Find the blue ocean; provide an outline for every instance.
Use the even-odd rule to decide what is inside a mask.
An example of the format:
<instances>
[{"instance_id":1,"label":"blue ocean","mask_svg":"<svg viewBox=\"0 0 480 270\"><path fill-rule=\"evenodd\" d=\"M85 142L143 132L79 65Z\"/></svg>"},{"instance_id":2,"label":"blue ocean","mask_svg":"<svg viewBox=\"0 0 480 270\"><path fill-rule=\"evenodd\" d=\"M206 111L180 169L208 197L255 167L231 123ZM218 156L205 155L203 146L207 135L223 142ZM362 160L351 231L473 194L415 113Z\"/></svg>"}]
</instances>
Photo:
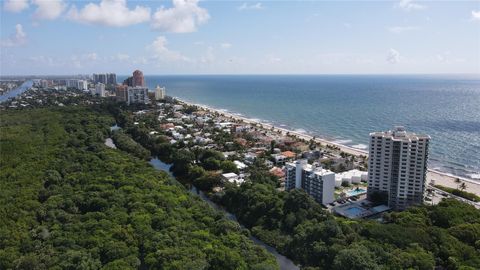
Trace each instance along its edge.
<instances>
[{"instance_id":1,"label":"blue ocean","mask_svg":"<svg viewBox=\"0 0 480 270\"><path fill-rule=\"evenodd\" d=\"M206 105L270 123L336 141L345 145L367 150L370 132L388 130L395 125L404 125L408 130L418 133L426 133L432 137L429 160L429 168L457 175L480 180L480 76L476 75L260 75L218 75L186 76L145 76L147 84L152 89L158 84L167 88L167 94L189 102Z\"/></svg>"}]
</instances>

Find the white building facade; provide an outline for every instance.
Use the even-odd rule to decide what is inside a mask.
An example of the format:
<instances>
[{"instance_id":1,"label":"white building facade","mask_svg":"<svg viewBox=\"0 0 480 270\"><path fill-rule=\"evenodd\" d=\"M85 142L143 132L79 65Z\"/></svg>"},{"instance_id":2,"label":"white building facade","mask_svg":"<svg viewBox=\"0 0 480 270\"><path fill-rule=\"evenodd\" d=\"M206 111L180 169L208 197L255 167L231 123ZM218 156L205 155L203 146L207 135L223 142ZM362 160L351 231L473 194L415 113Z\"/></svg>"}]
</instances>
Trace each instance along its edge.
<instances>
[{"instance_id":1,"label":"white building facade","mask_svg":"<svg viewBox=\"0 0 480 270\"><path fill-rule=\"evenodd\" d=\"M428 151L430 136L426 135L421 135L406 131L404 127L398 126L392 131L370 133L368 184L367 194L369 199L379 196L387 199L388 206L395 210L403 210L410 206L423 203L426 186L426 175L427 169Z\"/></svg>"},{"instance_id":2,"label":"white building facade","mask_svg":"<svg viewBox=\"0 0 480 270\"><path fill-rule=\"evenodd\" d=\"M97 83L95 87L95 94L99 95L101 97L105 97L106 95L105 88L105 84L101 83Z\"/></svg>"},{"instance_id":3,"label":"white building facade","mask_svg":"<svg viewBox=\"0 0 480 270\"><path fill-rule=\"evenodd\" d=\"M158 84L155 89L155 99L157 100L161 100L165 98L165 92L166 94L165 87L160 87Z\"/></svg>"},{"instance_id":4,"label":"white building facade","mask_svg":"<svg viewBox=\"0 0 480 270\"><path fill-rule=\"evenodd\" d=\"M77 83L77 89L82 90L88 90L88 85L87 81L83 80L78 80Z\"/></svg>"},{"instance_id":5,"label":"white building facade","mask_svg":"<svg viewBox=\"0 0 480 270\"><path fill-rule=\"evenodd\" d=\"M288 191L294 189L302 189L320 203L326 205L334 201L335 177L335 173L332 172L321 167L316 167L307 163L307 160L298 160L291 163L286 163L285 178L285 189Z\"/></svg>"},{"instance_id":6,"label":"white building facade","mask_svg":"<svg viewBox=\"0 0 480 270\"><path fill-rule=\"evenodd\" d=\"M149 103L148 92L148 88L144 87L128 87L127 92L128 90L127 100L127 104L137 103L141 103L145 104Z\"/></svg>"}]
</instances>

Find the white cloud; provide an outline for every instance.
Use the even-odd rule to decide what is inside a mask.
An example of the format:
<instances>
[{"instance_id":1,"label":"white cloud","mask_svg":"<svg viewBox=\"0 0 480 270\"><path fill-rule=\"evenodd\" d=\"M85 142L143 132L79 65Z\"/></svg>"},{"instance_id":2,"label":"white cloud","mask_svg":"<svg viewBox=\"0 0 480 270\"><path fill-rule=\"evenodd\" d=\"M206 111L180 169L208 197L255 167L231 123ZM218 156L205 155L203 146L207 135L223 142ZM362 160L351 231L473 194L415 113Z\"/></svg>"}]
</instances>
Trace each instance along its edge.
<instances>
[{"instance_id":1,"label":"white cloud","mask_svg":"<svg viewBox=\"0 0 480 270\"><path fill-rule=\"evenodd\" d=\"M99 58L98 57L97 53L87 53L89 54L85 54L84 57L86 59L91 61L95 61Z\"/></svg>"},{"instance_id":2,"label":"white cloud","mask_svg":"<svg viewBox=\"0 0 480 270\"><path fill-rule=\"evenodd\" d=\"M457 57L450 52L451 51L444 51L446 52L436 54L434 58L437 62L448 64L458 63L462 63L466 61L464 60L466 59Z\"/></svg>"},{"instance_id":3,"label":"white cloud","mask_svg":"<svg viewBox=\"0 0 480 270\"><path fill-rule=\"evenodd\" d=\"M90 24L95 24L108 26L121 27L145 22L150 20L150 8L140 6L136 6L134 9L130 10L127 6L126 0L103 0L98 4L90 3L86 5L80 10L75 7L71 8L68 14L70 19L83 23Z\"/></svg>"},{"instance_id":4,"label":"white cloud","mask_svg":"<svg viewBox=\"0 0 480 270\"><path fill-rule=\"evenodd\" d=\"M0 41L0 47L14 47L22 45L26 43L26 40L27 36L23 29L23 27L20 23L15 26L15 33L13 34L8 38Z\"/></svg>"},{"instance_id":5,"label":"white cloud","mask_svg":"<svg viewBox=\"0 0 480 270\"><path fill-rule=\"evenodd\" d=\"M32 62L37 63L44 65L52 66L57 62L58 64L58 61L54 61L54 59L53 58L41 55L39 56L32 56L27 59Z\"/></svg>"},{"instance_id":6,"label":"white cloud","mask_svg":"<svg viewBox=\"0 0 480 270\"><path fill-rule=\"evenodd\" d=\"M282 60L281 58L276 56L273 54L270 54L266 55L266 62L271 64L275 64L281 62Z\"/></svg>"},{"instance_id":7,"label":"white cloud","mask_svg":"<svg viewBox=\"0 0 480 270\"><path fill-rule=\"evenodd\" d=\"M28 5L28 0L6 0L4 3L4 7L7 11L14 12L18 12L23 11L23 10L28 8L29 4Z\"/></svg>"},{"instance_id":8,"label":"white cloud","mask_svg":"<svg viewBox=\"0 0 480 270\"><path fill-rule=\"evenodd\" d=\"M393 27L388 27L387 30L393 33L397 34L405 32L410 31L418 30L419 28L415 26L391 26Z\"/></svg>"},{"instance_id":9,"label":"white cloud","mask_svg":"<svg viewBox=\"0 0 480 270\"><path fill-rule=\"evenodd\" d=\"M210 17L210 16L207 10L198 6L198 0L173 0L173 7L167 9L162 7L153 14L152 23L151 25L153 29L168 32L183 33L194 32L197 30L197 26L206 23Z\"/></svg>"},{"instance_id":10,"label":"white cloud","mask_svg":"<svg viewBox=\"0 0 480 270\"><path fill-rule=\"evenodd\" d=\"M97 54L98 53L93 52L91 53L86 53L79 55L73 54L70 58L71 63L65 62L68 64L74 64L72 65L76 68L83 68L85 63L86 65L97 64L99 63L93 63L100 59L99 58Z\"/></svg>"},{"instance_id":11,"label":"white cloud","mask_svg":"<svg viewBox=\"0 0 480 270\"><path fill-rule=\"evenodd\" d=\"M15 28L16 30L15 38L18 40L25 40L26 36L25 31L24 33L23 28L21 24L17 24Z\"/></svg>"},{"instance_id":12,"label":"white cloud","mask_svg":"<svg viewBox=\"0 0 480 270\"><path fill-rule=\"evenodd\" d=\"M128 54L122 53L118 53L114 58L115 60L122 61L126 61L130 59L130 56Z\"/></svg>"},{"instance_id":13,"label":"white cloud","mask_svg":"<svg viewBox=\"0 0 480 270\"><path fill-rule=\"evenodd\" d=\"M437 53L436 58L439 62L443 62L447 59L444 58L446 57L440 54L438 54Z\"/></svg>"},{"instance_id":14,"label":"white cloud","mask_svg":"<svg viewBox=\"0 0 480 270\"><path fill-rule=\"evenodd\" d=\"M226 43L221 43L220 46L221 48L226 49L227 49L232 47L232 44L231 43L225 42Z\"/></svg>"},{"instance_id":15,"label":"white cloud","mask_svg":"<svg viewBox=\"0 0 480 270\"><path fill-rule=\"evenodd\" d=\"M388 53L386 59L389 62L393 64L398 63L400 60L400 53L396 50L392 48L391 48Z\"/></svg>"},{"instance_id":16,"label":"white cloud","mask_svg":"<svg viewBox=\"0 0 480 270\"><path fill-rule=\"evenodd\" d=\"M478 11L472 10L471 13L471 19L475 21L480 21L480 10Z\"/></svg>"},{"instance_id":17,"label":"white cloud","mask_svg":"<svg viewBox=\"0 0 480 270\"><path fill-rule=\"evenodd\" d=\"M401 0L396 6L407 11L416 10L421 10L426 8L426 6L421 4L415 3L414 4L414 0Z\"/></svg>"},{"instance_id":18,"label":"white cloud","mask_svg":"<svg viewBox=\"0 0 480 270\"><path fill-rule=\"evenodd\" d=\"M143 65L148 64L148 60L144 57L136 57L134 58L133 58L131 62L132 62L133 65L137 65L141 64Z\"/></svg>"},{"instance_id":19,"label":"white cloud","mask_svg":"<svg viewBox=\"0 0 480 270\"><path fill-rule=\"evenodd\" d=\"M153 57L154 58L158 60L167 61L171 61L175 62L178 61L190 62L189 58L176 51L173 51L167 48L167 39L163 36L159 36L154 40L152 44L148 45L147 48L152 51Z\"/></svg>"},{"instance_id":20,"label":"white cloud","mask_svg":"<svg viewBox=\"0 0 480 270\"><path fill-rule=\"evenodd\" d=\"M371 55L358 54L354 53L340 52L324 52L319 54L313 55L308 61L308 63L312 61L323 66L346 64L350 65L355 64L371 64L375 62L371 57Z\"/></svg>"},{"instance_id":21,"label":"white cloud","mask_svg":"<svg viewBox=\"0 0 480 270\"><path fill-rule=\"evenodd\" d=\"M34 19L43 20L52 20L58 18L66 8L68 6L62 1L64 0L32 0L32 3L38 7L33 15Z\"/></svg>"},{"instance_id":22,"label":"white cloud","mask_svg":"<svg viewBox=\"0 0 480 270\"><path fill-rule=\"evenodd\" d=\"M236 8L241 11L246 10L259 10L263 9L263 7L262 3L250 4L244 3L240 6Z\"/></svg>"}]
</instances>

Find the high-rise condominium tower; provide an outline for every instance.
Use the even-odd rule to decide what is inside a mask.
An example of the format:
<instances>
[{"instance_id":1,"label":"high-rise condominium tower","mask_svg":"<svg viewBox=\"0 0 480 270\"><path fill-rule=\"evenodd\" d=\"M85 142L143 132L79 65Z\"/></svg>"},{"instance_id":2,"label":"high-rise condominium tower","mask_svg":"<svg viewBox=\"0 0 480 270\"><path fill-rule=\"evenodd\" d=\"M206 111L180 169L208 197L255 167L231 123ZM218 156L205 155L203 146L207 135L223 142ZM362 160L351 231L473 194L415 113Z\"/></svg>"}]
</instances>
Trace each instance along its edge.
<instances>
[{"instance_id":1,"label":"high-rise condominium tower","mask_svg":"<svg viewBox=\"0 0 480 270\"><path fill-rule=\"evenodd\" d=\"M404 127L397 126L391 131L370 133L369 167L368 178L368 198L372 200L382 197L388 201L388 206L395 210L402 210L412 205L423 203L425 189L426 187L426 178L428 151L430 136L417 134L411 132L407 132Z\"/></svg>"},{"instance_id":2,"label":"high-rise condominium tower","mask_svg":"<svg viewBox=\"0 0 480 270\"><path fill-rule=\"evenodd\" d=\"M143 72L139 70L135 70L133 73L132 86L135 87L137 86L144 87L146 86L144 77Z\"/></svg>"}]
</instances>

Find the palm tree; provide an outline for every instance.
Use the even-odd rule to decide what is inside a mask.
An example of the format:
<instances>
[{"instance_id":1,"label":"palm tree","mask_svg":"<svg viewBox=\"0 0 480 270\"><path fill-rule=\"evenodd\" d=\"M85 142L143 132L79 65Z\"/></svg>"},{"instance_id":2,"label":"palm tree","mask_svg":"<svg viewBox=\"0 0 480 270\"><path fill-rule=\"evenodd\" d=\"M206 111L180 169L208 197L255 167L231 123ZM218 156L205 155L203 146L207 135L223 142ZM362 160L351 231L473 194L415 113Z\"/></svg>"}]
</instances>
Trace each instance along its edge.
<instances>
[{"instance_id":1,"label":"palm tree","mask_svg":"<svg viewBox=\"0 0 480 270\"><path fill-rule=\"evenodd\" d=\"M462 182L459 186L459 190L464 191L467 189L467 186L465 182Z\"/></svg>"},{"instance_id":2,"label":"palm tree","mask_svg":"<svg viewBox=\"0 0 480 270\"><path fill-rule=\"evenodd\" d=\"M455 178L454 182L457 183L457 188L458 190L458 186L459 186L461 182L460 178Z\"/></svg>"}]
</instances>

